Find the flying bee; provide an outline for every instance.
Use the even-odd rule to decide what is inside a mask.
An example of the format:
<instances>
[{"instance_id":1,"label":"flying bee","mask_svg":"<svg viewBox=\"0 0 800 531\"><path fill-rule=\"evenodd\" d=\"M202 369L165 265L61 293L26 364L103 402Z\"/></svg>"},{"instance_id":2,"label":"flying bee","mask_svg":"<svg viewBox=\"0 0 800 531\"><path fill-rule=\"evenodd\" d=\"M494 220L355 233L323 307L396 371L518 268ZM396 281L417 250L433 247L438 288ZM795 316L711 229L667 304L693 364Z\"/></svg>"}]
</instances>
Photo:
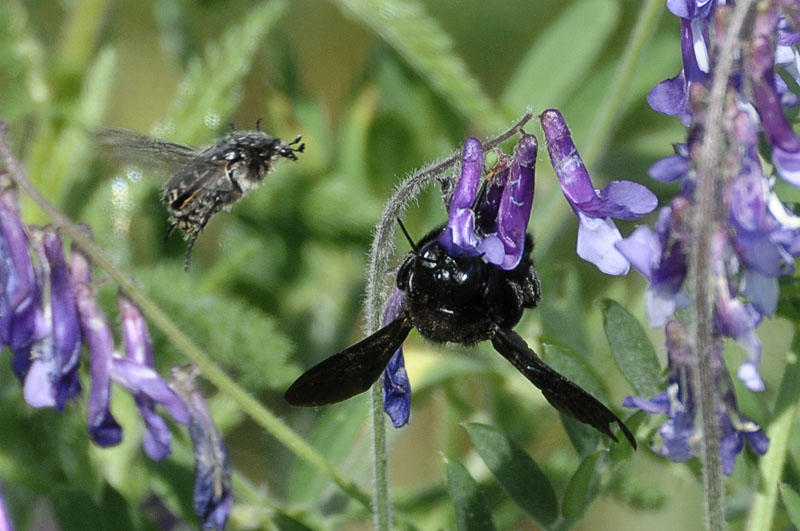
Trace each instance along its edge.
<instances>
[{"instance_id":1,"label":"flying bee","mask_svg":"<svg viewBox=\"0 0 800 531\"><path fill-rule=\"evenodd\" d=\"M167 232L166 238L178 227L188 244L183 268L188 269L192 249L201 231L216 212L230 208L243 196L258 187L264 178L273 168L273 162L280 157L297 160L296 153L304 152L305 144L300 143L301 135L288 143L259 130L260 119L256 131L234 131L224 138L204 148L196 148L160 139L153 138L123 129L101 128L96 133L97 140L114 156L131 161L165 169L173 173L163 190L162 201L166 204L171 224Z\"/></svg>"},{"instance_id":2,"label":"flying bee","mask_svg":"<svg viewBox=\"0 0 800 531\"><path fill-rule=\"evenodd\" d=\"M468 139L464 149L461 178L451 199L447 224L430 232L418 243L414 243L401 224L412 249L402 260L384 315L384 326L367 338L321 362L300 376L285 393L285 399L293 406L319 406L341 401L367 390L384 373L384 408L397 426L406 423L409 407L392 407L389 402L397 387L406 400L411 400L404 369L400 377L384 370L397 360L403 342L414 327L427 340L439 343L454 342L469 346L485 339L521 373L538 388L555 408L617 440L609 425L616 423L633 448L637 444L631 432L617 416L586 391L547 365L512 328L519 322L525 309L535 307L541 299L540 282L532 261L533 239L526 231L533 199L534 169L537 147L535 136L523 135L517 146L513 162L498 168L490 180L481 180L482 148L478 139Z\"/></svg>"}]
</instances>

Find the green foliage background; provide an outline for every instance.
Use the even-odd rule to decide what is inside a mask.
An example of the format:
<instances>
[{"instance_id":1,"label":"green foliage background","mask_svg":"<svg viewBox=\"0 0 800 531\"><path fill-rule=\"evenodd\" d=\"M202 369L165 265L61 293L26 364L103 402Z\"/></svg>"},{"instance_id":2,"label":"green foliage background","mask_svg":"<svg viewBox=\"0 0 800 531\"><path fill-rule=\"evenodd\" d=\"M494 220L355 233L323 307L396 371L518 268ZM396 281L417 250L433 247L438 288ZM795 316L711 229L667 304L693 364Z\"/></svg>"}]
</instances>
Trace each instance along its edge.
<instances>
[{"instance_id":1,"label":"green foliage background","mask_svg":"<svg viewBox=\"0 0 800 531\"><path fill-rule=\"evenodd\" d=\"M78 0L59 2L4 0L0 4L0 118L9 122L17 154L42 192L73 219L91 224L96 241L243 387L310 441L335 468L369 492L372 480L366 396L318 410L294 410L283 404L282 391L306 368L359 339L366 253L384 202L404 174L455 151L468 134L485 138L512 124L526 109L561 108L600 188L610 179L636 179L666 198L676 189L647 179L646 169L686 134L678 120L652 112L644 100L649 88L680 70L678 19L667 15L656 21L624 93L612 102L610 93L642 2L630 0L540 0L536 2L353 0L270 2ZM659 420L635 416L628 425L639 430L640 450L635 454L606 440L559 416L533 387L485 345L470 350L426 344L413 334L405 349L414 392L411 425L390 434L392 489L399 527L430 529L522 529L702 529L702 494L695 464L671 465L648 450ZM174 455L161 463L150 463L140 449L141 425L129 396L116 390L113 410L127 431L122 446L105 451L89 445L80 402L61 414L27 408L9 371L0 371L0 478L17 529L156 529L167 512L194 527L191 505L192 468L188 436L177 429ZM516 329L552 364L616 409L626 395L657 390L664 354L661 331L642 331L644 281L635 274L610 280L574 255L576 223L542 151L531 228L538 243L534 254L545 291L542 308L527 315ZM301 132L307 148L297 164L282 162L262 187L228 213L218 214L200 236L188 274L181 269L185 245L177 236L164 243L167 221L158 194L166 176L104 161L94 150L89 131L100 125L120 126L199 146L225 135L230 125L251 129L260 117L264 131L289 140ZM230 398L209 388L214 415L224 432L236 473L232 529L366 529L372 525L368 510L250 421ZM793 326L778 318L763 325L765 378L772 389L757 397L739 392L743 412L767 426ZM741 529L758 484L758 464L745 450L728 485L732 528ZM407 226L417 238L446 217L437 189L429 191L408 211ZM186 361L168 339L154 331L159 369ZM796 499L798 441L791 440L785 498ZM495 473L492 462L533 471L530 484ZM100 288L106 311L113 316L116 288L108 282ZM31 202L22 201L28 223L49 222ZM632 338L638 349L608 343L608 337ZM725 352L734 367L744 358L733 346ZM601 120L608 105L616 105L610 125ZM791 521L779 508L776 529ZM634 358L639 347L649 356L639 366ZM525 129L540 133L533 121Z\"/></svg>"}]
</instances>

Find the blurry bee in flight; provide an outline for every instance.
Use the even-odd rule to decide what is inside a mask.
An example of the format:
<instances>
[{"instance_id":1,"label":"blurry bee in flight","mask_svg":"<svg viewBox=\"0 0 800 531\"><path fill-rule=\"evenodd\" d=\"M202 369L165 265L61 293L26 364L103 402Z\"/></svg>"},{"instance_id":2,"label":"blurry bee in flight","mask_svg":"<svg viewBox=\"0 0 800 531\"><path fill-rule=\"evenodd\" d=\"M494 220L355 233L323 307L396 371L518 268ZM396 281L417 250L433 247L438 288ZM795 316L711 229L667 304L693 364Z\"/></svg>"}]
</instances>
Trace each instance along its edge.
<instances>
[{"instance_id":1,"label":"blurry bee in flight","mask_svg":"<svg viewBox=\"0 0 800 531\"><path fill-rule=\"evenodd\" d=\"M244 195L258 187L264 178L273 168L273 161L280 157L297 160L296 153L304 152L305 144L299 144L301 135L289 143L260 131L258 120L256 131L234 131L224 138L204 148L196 148L160 139L149 137L129 130L113 128L99 128L95 134L98 142L114 157L170 171L173 175L164 188L162 199L167 207L171 224L166 234L167 238L176 227L181 230L188 245L183 268L188 269L192 249L201 231L215 213L225 208L229 208Z\"/></svg>"},{"instance_id":2,"label":"blurry bee in flight","mask_svg":"<svg viewBox=\"0 0 800 531\"><path fill-rule=\"evenodd\" d=\"M616 423L632 447L636 448L635 437L613 412L576 384L545 364L512 328L519 322L525 309L536 307L541 297L540 282L531 258L533 241L526 231L533 199L535 161L538 147L534 136L523 134L512 162L504 158L481 184L482 148L478 139L471 138L465 143L461 178L451 199L447 225L433 230L416 244L400 224L413 249L404 258L397 272L395 286L384 311L384 326L369 337L319 363L300 376L285 393L285 399L293 406L317 406L339 402L367 390L383 373L384 408L397 428L406 423L409 415L410 390L402 359L402 344L413 327L425 338L437 343L454 342L469 346L485 339L521 373L538 388L554 407L616 440L609 424Z\"/></svg>"}]
</instances>

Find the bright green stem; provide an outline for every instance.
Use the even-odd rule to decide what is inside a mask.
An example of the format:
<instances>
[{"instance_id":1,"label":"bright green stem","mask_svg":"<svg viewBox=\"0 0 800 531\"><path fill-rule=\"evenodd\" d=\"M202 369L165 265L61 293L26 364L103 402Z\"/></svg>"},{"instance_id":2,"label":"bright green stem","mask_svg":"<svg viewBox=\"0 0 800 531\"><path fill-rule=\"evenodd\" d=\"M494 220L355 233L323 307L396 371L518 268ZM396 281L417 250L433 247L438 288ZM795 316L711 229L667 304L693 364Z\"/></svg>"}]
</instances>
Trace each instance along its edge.
<instances>
[{"instance_id":1,"label":"bright green stem","mask_svg":"<svg viewBox=\"0 0 800 531\"><path fill-rule=\"evenodd\" d=\"M780 480L788 451L790 437L800 398L800 364L797 359L800 354L800 334L798 334L792 351L788 354L783 376L772 417L772 421L766 430L770 440L769 451L759 460L760 484L750 511L746 529L750 531L756 531L773 528L772 522L777 502Z\"/></svg>"},{"instance_id":2,"label":"bright green stem","mask_svg":"<svg viewBox=\"0 0 800 531\"><path fill-rule=\"evenodd\" d=\"M14 156L8 141L8 125L0 121L0 155L5 162L7 171L18 187L31 197L60 230L64 233L88 255L97 266L104 270L142 311L153 325L160 329L185 356L196 366L206 379L218 389L232 398L249 417L299 457L333 480L342 490L369 509L370 497L353 482L340 474L309 444L233 380L200 349L136 284L129 276L121 271L105 253L68 218L48 202L30 182Z\"/></svg>"},{"instance_id":3,"label":"bright green stem","mask_svg":"<svg viewBox=\"0 0 800 531\"><path fill-rule=\"evenodd\" d=\"M647 0L641 8L635 25L618 66L614 80L594 121L588 141L583 150L582 156L587 167L592 167L609 143L621 115L620 111L624 107L628 89L651 37L664 12L664 0Z\"/></svg>"}]
</instances>

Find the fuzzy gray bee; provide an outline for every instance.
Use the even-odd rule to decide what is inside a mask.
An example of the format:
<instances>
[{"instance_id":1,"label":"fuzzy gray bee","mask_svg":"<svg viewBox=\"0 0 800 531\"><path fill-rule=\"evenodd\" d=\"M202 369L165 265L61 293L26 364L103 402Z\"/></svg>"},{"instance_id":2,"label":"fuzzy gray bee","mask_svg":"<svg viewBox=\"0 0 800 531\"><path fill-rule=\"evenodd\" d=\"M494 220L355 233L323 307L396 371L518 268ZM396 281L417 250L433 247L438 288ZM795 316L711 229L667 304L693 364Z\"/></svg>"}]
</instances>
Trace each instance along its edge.
<instances>
[{"instance_id":1,"label":"fuzzy gray bee","mask_svg":"<svg viewBox=\"0 0 800 531\"><path fill-rule=\"evenodd\" d=\"M188 269L192 249L198 236L213 215L224 208L229 208L244 195L258 187L264 178L273 168L273 161L280 157L297 160L296 153L303 152L305 145L300 143L301 135L289 143L258 130L259 120L256 131L235 131L215 143L200 149L147 136L123 129L101 128L96 133L97 139L114 157L170 171L173 175L164 188L162 199L167 207L171 224L166 236L170 235L176 227L181 230L188 245L184 266Z\"/></svg>"}]
</instances>

